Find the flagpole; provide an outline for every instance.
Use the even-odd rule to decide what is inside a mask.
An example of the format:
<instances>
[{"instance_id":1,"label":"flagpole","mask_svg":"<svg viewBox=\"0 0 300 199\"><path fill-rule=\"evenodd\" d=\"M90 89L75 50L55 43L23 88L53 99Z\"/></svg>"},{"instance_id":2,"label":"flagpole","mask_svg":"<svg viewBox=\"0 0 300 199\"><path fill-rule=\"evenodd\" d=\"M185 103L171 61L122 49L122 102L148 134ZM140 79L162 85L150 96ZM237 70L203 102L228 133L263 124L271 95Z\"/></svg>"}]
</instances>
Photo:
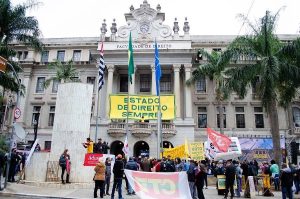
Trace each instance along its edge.
<instances>
[{"instance_id":1,"label":"flagpole","mask_svg":"<svg viewBox=\"0 0 300 199\"><path fill-rule=\"evenodd\" d=\"M100 93L98 89L98 92L96 93L98 93L97 106L96 121L96 128L95 139L95 143L97 139L98 129L98 123L99 111L99 107L100 97L99 93Z\"/></svg>"},{"instance_id":2,"label":"flagpole","mask_svg":"<svg viewBox=\"0 0 300 199\"><path fill-rule=\"evenodd\" d=\"M126 132L126 136L128 140L128 135L129 129L128 124L129 116L128 118L129 108L129 93L130 89L129 91L130 83L130 77L128 74L128 85L127 100L127 107L126 122L126 126L125 128ZM129 153L128 151L128 155L129 157ZM128 160L128 157L127 158Z\"/></svg>"}]
</instances>

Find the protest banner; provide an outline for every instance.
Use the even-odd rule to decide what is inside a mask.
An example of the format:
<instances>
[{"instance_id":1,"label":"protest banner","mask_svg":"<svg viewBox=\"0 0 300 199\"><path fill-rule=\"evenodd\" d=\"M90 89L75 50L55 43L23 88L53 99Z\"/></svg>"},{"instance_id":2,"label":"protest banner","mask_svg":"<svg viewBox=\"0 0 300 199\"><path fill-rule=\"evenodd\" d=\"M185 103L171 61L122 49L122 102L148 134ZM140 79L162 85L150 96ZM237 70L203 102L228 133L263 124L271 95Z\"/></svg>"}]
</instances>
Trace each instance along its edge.
<instances>
[{"instance_id":1,"label":"protest banner","mask_svg":"<svg viewBox=\"0 0 300 199\"><path fill-rule=\"evenodd\" d=\"M208 140L209 141L205 142L205 151L206 157L211 158L209 159L214 159L215 161L220 160L234 159L240 157L242 154L240 143L238 138L236 137L230 137L231 141L230 145L227 151L228 152L222 152L217 149L217 147L215 147L213 143Z\"/></svg>"},{"instance_id":2,"label":"protest banner","mask_svg":"<svg viewBox=\"0 0 300 199\"><path fill-rule=\"evenodd\" d=\"M141 96L133 95L129 96L129 102L127 95L110 95L110 119L126 119L128 114L128 119L134 119L139 120L143 117L144 120L156 120L158 111L159 103L159 96ZM160 96L160 101L162 117L162 120L170 120L175 118L175 100L174 95L169 95L167 96Z\"/></svg>"},{"instance_id":3,"label":"protest banner","mask_svg":"<svg viewBox=\"0 0 300 199\"><path fill-rule=\"evenodd\" d=\"M109 157L111 158L112 166L115 160L115 155L107 154L100 154L92 153L88 153L86 154L85 155L84 164L82 165L87 166L97 166L95 165L99 162L99 158L102 158L102 156L104 160L103 160L104 162L106 158Z\"/></svg>"},{"instance_id":4,"label":"protest banner","mask_svg":"<svg viewBox=\"0 0 300 199\"><path fill-rule=\"evenodd\" d=\"M192 199L188 183L187 176L186 172L158 173L160 172L145 172L126 170L125 171L126 176L130 185L135 192L139 198L148 199L170 199L168 198L177 199Z\"/></svg>"},{"instance_id":5,"label":"protest banner","mask_svg":"<svg viewBox=\"0 0 300 199\"><path fill-rule=\"evenodd\" d=\"M189 154L191 158L192 159L198 161L205 160L204 151L203 143L201 142L193 142L195 143L190 143L189 146L190 150L189 151L190 153Z\"/></svg>"},{"instance_id":6,"label":"protest banner","mask_svg":"<svg viewBox=\"0 0 300 199\"><path fill-rule=\"evenodd\" d=\"M176 157L181 158L187 158L188 156L188 154L186 150L185 144L181 144L183 145L180 145L176 147L168 149L164 149L164 151L162 155L165 157L171 156L170 157L173 159L178 158Z\"/></svg>"}]
</instances>

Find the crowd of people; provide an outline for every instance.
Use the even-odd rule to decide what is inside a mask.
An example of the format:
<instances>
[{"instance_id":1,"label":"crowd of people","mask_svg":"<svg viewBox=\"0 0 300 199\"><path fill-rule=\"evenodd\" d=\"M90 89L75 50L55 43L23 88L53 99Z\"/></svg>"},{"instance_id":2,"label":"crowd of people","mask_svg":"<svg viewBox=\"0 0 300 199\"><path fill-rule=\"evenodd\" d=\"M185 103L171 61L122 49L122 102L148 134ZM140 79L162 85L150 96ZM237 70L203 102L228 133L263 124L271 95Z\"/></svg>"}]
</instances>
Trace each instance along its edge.
<instances>
[{"instance_id":1,"label":"crowd of people","mask_svg":"<svg viewBox=\"0 0 300 199\"><path fill-rule=\"evenodd\" d=\"M254 160L249 162L247 161L240 162L235 160L220 161L216 162L208 160L196 161L189 159L183 160L179 158L172 159L168 157L160 159L141 157L136 158L130 157L128 162L120 154L116 156L116 160L112 170L114 175L113 186L111 192L109 192L109 183L111 179L111 165L109 157L104 162L100 161L95 168L95 182L94 197L97 197L97 192L100 188L100 197L102 198L106 195L110 195L112 199L113 199L117 189L119 199L122 198L122 181L124 177L125 179L127 195L134 195L135 193L124 174L124 169L147 172L186 172L188 180L191 196L194 199L206 199L203 193L203 189L206 189L208 184L207 179L207 175L213 175L216 177L219 175L225 175L225 189L221 194L226 198L241 197L242 188L244 188L244 197L250 198L250 191L248 179L248 176L253 176L253 182L257 191L260 189L264 196L273 196L271 189L271 185L273 183L276 191L282 190L282 199L288 198L293 199L292 187L294 183L296 191L295 193L298 194L300 181L300 167L293 166L289 167L285 164L282 164L280 169L273 159L270 163L266 162L259 163Z\"/></svg>"}]
</instances>

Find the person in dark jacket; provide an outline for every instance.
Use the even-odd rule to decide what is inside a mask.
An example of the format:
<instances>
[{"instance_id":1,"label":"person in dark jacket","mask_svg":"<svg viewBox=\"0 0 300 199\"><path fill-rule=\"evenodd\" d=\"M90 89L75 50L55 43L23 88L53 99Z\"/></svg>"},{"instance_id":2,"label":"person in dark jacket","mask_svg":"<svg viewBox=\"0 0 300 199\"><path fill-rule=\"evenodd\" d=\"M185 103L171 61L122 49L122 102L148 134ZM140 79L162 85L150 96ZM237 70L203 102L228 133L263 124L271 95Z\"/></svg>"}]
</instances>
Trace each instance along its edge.
<instances>
[{"instance_id":1,"label":"person in dark jacket","mask_svg":"<svg viewBox=\"0 0 300 199\"><path fill-rule=\"evenodd\" d=\"M229 191L230 189L231 199L234 197L234 187L233 189L235 177L236 173L234 165L233 165L231 160L227 160L225 174L226 177L225 182L226 189L225 190L225 195L224 199L227 199Z\"/></svg>"},{"instance_id":2,"label":"person in dark jacket","mask_svg":"<svg viewBox=\"0 0 300 199\"><path fill-rule=\"evenodd\" d=\"M16 149L12 149L10 164L9 170L8 181L9 182L15 182L16 167L21 159L20 158L17 153L17 150Z\"/></svg>"},{"instance_id":3,"label":"person in dark jacket","mask_svg":"<svg viewBox=\"0 0 300 199\"><path fill-rule=\"evenodd\" d=\"M196 197L195 190L195 180L196 166L195 162L193 160L189 160L189 166L187 172L188 180L190 191L192 198L195 198Z\"/></svg>"},{"instance_id":4,"label":"person in dark jacket","mask_svg":"<svg viewBox=\"0 0 300 199\"><path fill-rule=\"evenodd\" d=\"M1 152L0 153L0 190L2 190L1 183L2 185L2 179L1 179L3 174L2 174L6 160L5 162L5 154Z\"/></svg>"},{"instance_id":5,"label":"person in dark jacket","mask_svg":"<svg viewBox=\"0 0 300 199\"><path fill-rule=\"evenodd\" d=\"M97 143L95 144L94 149L94 153L103 154L104 153L103 150L104 147L103 146L102 140L103 139L99 138Z\"/></svg>"},{"instance_id":6,"label":"person in dark jacket","mask_svg":"<svg viewBox=\"0 0 300 199\"><path fill-rule=\"evenodd\" d=\"M200 169L200 171L196 174L195 179L195 183L197 190L198 195L198 199L205 199L203 192L204 183L207 171L206 170L205 165L201 163L199 167Z\"/></svg>"},{"instance_id":7,"label":"person in dark jacket","mask_svg":"<svg viewBox=\"0 0 300 199\"><path fill-rule=\"evenodd\" d=\"M109 197L109 194L110 196L109 191L111 176L111 161L110 157L107 157L105 163L106 168L105 173L105 178L106 194L104 195L108 195Z\"/></svg>"},{"instance_id":8,"label":"person in dark jacket","mask_svg":"<svg viewBox=\"0 0 300 199\"><path fill-rule=\"evenodd\" d=\"M124 172L124 164L122 159L122 155L120 153L117 157L113 168L114 178L113 186L111 195L111 199L114 199L114 195L116 187L118 187L118 191L119 199L122 199L122 180Z\"/></svg>"},{"instance_id":9,"label":"person in dark jacket","mask_svg":"<svg viewBox=\"0 0 300 199\"><path fill-rule=\"evenodd\" d=\"M293 194L292 190L293 182L293 176L292 172L290 168L287 168L287 166L284 162L282 165L282 168L280 176L282 191L282 199L286 199L286 197L287 195L289 199L293 199Z\"/></svg>"},{"instance_id":10,"label":"person in dark jacket","mask_svg":"<svg viewBox=\"0 0 300 199\"><path fill-rule=\"evenodd\" d=\"M137 171L139 167L138 166L138 165L134 160L132 157L130 157L128 162L127 163L125 167L125 169ZM128 195L135 195L135 193L130 184L128 182Z\"/></svg>"}]
</instances>

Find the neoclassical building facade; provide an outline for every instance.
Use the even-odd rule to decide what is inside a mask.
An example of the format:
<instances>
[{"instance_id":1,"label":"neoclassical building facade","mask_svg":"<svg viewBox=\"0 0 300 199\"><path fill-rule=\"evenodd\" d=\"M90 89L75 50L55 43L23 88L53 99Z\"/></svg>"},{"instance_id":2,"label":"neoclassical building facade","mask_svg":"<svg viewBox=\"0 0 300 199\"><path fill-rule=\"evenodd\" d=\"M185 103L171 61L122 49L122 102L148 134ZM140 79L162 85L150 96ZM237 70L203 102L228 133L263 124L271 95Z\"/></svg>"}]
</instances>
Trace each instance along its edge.
<instances>
[{"instance_id":1,"label":"neoclassical building facade","mask_svg":"<svg viewBox=\"0 0 300 199\"><path fill-rule=\"evenodd\" d=\"M42 38L45 48L43 52L37 52L18 43L12 44L17 52L17 57L23 69L20 78L26 89L25 95L20 100L21 117L17 121L29 133L26 139L29 141L33 140L33 126L34 120L38 120L38 137L40 141L41 148L47 150L51 148L51 137L53 124L55 116L55 108L58 82L52 81L48 87L44 88L44 82L55 75L55 71L48 69L48 65L56 59L65 62L72 60L78 72L78 78L81 82L93 84L94 88L90 136L93 140L95 137L97 108L99 111L98 130L97 137L109 143L111 153L117 153L121 152L126 133L124 120L116 120L109 118L109 95L114 94L148 95L155 95L154 40L158 44L162 74L160 85L161 95L170 94L175 96L175 119L162 121L163 145L167 147L183 144L185 139L192 141L203 141L207 140L206 126L218 130L219 124L217 105L215 98L215 83L208 78L204 77L191 86L187 86L185 82L189 79L194 68L206 61L197 53L197 49L203 48L208 51L223 51L236 36L232 35L189 35L190 28L188 18L180 24L175 18L173 26L164 25L165 16L159 4L154 10L145 0L136 10L132 5L129 12L124 15L128 24L118 27L114 19L110 25L104 20L100 27L101 33L100 37L72 38ZM224 131L226 135L244 138L262 138L271 137L269 119L260 101L255 94L255 89L249 88L248 94L243 100L233 93L228 100L223 103L225 116L224 125ZM146 153L155 157L157 148L156 139L157 121L150 121L142 125L133 120L129 120L129 133L128 137L130 151L136 156ZM102 41L104 46L104 58L106 67L105 74L105 83L98 95L98 76L99 46ZM133 83L128 85L128 41L130 31L132 35L134 54L135 72L133 76ZM280 131L283 139L289 131L287 113L284 109L278 108ZM300 124L300 105L298 100L293 105L293 117L297 128ZM284 43L295 39L297 35L278 35ZM3 126L5 131L11 120L6 119ZM248 59L241 59L237 64L245 64ZM8 111L5 118L11 118L12 112ZM86 138L82 136L82 143Z\"/></svg>"}]
</instances>

